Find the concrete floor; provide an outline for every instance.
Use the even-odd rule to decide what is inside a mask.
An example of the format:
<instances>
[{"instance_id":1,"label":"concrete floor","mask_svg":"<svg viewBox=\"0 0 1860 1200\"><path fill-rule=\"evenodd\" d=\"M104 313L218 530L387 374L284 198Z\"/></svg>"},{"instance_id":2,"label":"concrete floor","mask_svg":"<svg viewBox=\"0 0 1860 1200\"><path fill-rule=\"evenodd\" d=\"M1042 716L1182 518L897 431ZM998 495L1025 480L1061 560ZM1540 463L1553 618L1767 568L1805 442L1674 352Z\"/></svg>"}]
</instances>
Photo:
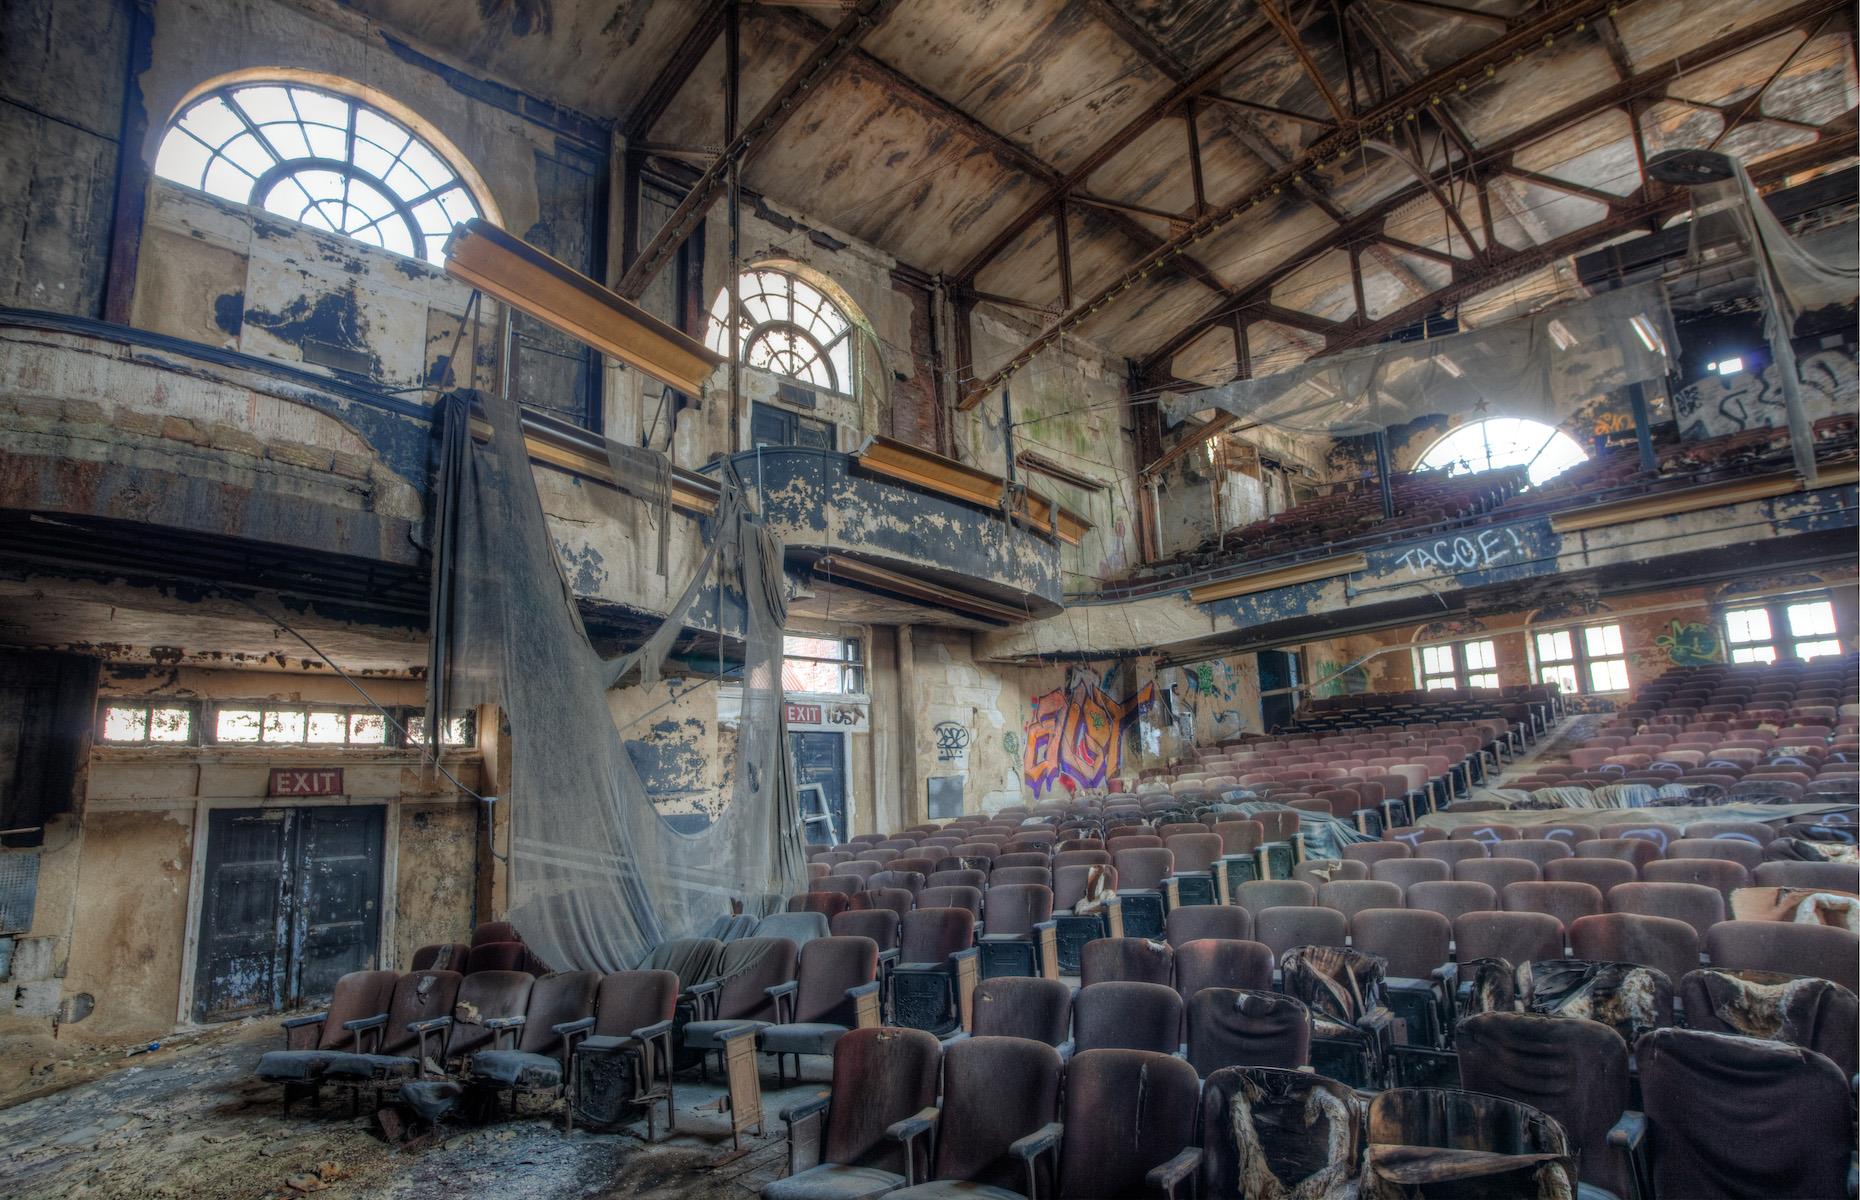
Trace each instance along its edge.
<instances>
[{"instance_id":1,"label":"concrete floor","mask_svg":"<svg viewBox=\"0 0 1860 1200\"><path fill-rule=\"evenodd\" d=\"M318 1111L299 1103L288 1118L282 1114L279 1090L250 1075L261 1052L281 1045L276 1024L250 1021L209 1033L189 1044L103 1065L87 1078L0 1105L0 1194L18 1199L190 1197L202 1200L248 1200L259 1197L398 1197L440 1200L460 1195L538 1198L624 1197L749 1199L785 1171L788 1151L780 1111L823 1089L831 1067L826 1057L804 1060L807 1083L775 1091L772 1059L766 1063L765 1134L745 1136L743 1155L733 1155L727 1115L717 1109L721 1088L679 1079L677 1133L650 1147L639 1133L562 1135L559 1105L546 1112L538 1098L519 1116L449 1128L447 1139L422 1151L400 1152L383 1142L366 1116L350 1119L345 1099L332 1095Z\"/></svg>"}]
</instances>

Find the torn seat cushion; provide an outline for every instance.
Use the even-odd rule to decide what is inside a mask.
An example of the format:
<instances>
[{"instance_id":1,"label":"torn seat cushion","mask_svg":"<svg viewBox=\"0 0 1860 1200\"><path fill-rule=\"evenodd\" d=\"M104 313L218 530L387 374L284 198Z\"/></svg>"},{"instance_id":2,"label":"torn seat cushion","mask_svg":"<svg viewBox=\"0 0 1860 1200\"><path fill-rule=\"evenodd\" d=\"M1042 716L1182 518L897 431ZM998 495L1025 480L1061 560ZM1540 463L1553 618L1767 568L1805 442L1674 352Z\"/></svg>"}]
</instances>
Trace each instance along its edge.
<instances>
[{"instance_id":1,"label":"torn seat cushion","mask_svg":"<svg viewBox=\"0 0 1860 1200\"><path fill-rule=\"evenodd\" d=\"M562 1063L550 1056L514 1050L493 1050L478 1053L471 1061L470 1074L473 1081L531 1090L559 1088L562 1078Z\"/></svg>"},{"instance_id":2,"label":"torn seat cushion","mask_svg":"<svg viewBox=\"0 0 1860 1200\"><path fill-rule=\"evenodd\" d=\"M715 1020L691 1022L685 1025L682 1032L684 1045L687 1049L704 1050L722 1049L721 1035L730 1030L744 1026L752 1026L759 1031L772 1027L770 1022L740 1019L720 1019Z\"/></svg>"},{"instance_id":3,"label":"torn seat cushion","mask_svg":"<svg viewBox=\"0 0 1860 1200\"><path fill-rule=\"evenodd\" d=\"M761 1200L861 1200L893 1194L906 1181L902 1175L877 1168L833 1163L824 1163L797 1174L771 1182L762 1189Z\"/></svg>"},{"instance_id":4,"label":"torn seat cushion","mask_svg":"<svg viewBox=\"0 0 1860 1200\"><path fill-rule=\"evenodd\" d=\"M417 1058L391 1055L350 1053L333 1055L324 1072L324 1078L349 1082L366 1081L414 1075L419 1065Z\"/></svg>"},{"instance_id":5,"label":"torn seat cushion","mask_svg":"<svg viewBox=\"0 0 1860 1200\"><path fill-rule=\"evenodd\" d=\"M321 1078L332 1061L343 1056L348 1052L325 1050L283 1050L266 1052L261 1057L255 1071L258 1078L273 1082L303 1082Z\"/></svg>"},{"instance_id":6,"label":"torn seat cushion","mask_svg":"<svg viewBox=\"0 0 1860 1200\"><path fill-rule=\"evenodd\" d=\"M457 1106L464 1093L462 1086L455 1082L440 1080L418 1080L403 1083L399 1089L398 1100L413 1111L418 1118L429 1123L436 1123L449 1115Z\"/></svg>"}]
</instances>

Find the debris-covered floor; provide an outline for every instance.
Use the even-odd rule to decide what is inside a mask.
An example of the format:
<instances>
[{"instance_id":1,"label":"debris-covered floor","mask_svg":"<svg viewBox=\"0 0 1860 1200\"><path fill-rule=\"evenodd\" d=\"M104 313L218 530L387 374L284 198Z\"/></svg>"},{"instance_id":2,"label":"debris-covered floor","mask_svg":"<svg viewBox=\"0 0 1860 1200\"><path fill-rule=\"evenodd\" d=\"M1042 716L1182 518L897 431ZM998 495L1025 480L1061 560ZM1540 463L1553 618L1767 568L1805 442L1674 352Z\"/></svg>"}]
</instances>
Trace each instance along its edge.
<instances>
[{"instance_id":1,"label":"debris-covered floor","mask_svg":"<svg viewBox=\"0 0 1860 1200\"><path fill-rule=\"evenodd\" d=\"M316 1111L300 1103L284 1118L277 1090L250 1075L260 1054L280 1042L276 1024L254 1020L146 1055L68 1066L50 1077L77 1081L41 1087L0 1103L0 1193L13 1198L111 1198L184 1197L217 1200L297 1196L440 1197L465 1194L522 1197L749 1198L786 1168L786 1142L779 1117L782 1109L823 1088L817 1081L776 1092L772 1069L765 1083L765 1136L745 1135L743 1155L733 1156L727 1116L716 1107L722 1089L680 1076L677 1133L649 1147L639 1134L561 1134L558 1107L544 1115L539 1098L518 1117L448 1129L446 1140L416 1152L398 1152L374 1133L368 1116L349 1118L346 1101L332 1095ZM808 1080L824 1081L831 1066L823 1057L805 1063Z\"/></svg>"}]
</instances>

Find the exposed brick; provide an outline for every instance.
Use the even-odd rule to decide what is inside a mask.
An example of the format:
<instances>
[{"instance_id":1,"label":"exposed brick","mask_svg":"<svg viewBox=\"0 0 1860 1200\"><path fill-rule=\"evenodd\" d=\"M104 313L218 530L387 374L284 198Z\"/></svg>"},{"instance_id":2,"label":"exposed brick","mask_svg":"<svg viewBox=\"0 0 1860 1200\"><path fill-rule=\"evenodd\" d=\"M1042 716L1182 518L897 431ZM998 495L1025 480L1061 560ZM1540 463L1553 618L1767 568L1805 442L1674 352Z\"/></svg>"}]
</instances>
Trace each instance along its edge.
<instances>
[{"instance_id":1,"label":"exposed brick","mask_svg":"<svg viewBox=\"0 0 1860 1200\"><path fill-rule=\"evenodd\" d=\"M107 418L102 406L92 401L70 398L63 402L63 414L66 421L79 424L103 424Z\"/></svg>"},{"instance_id":2,"label":"exposed brick","mask_svg":"<svg viewBox=\"0 0 1860 1200\"><path fill-rule=\"evenodd\" d=\"M162 419L159 415L143 411L119 407L111 418L111 426L120 432L135 435L153 437L162 436Z\"/></svg>"},{"instance_id":3,"label":"exposed brick","mask_svg":"<svg viewBox=\"0 0 1860 1200\"><path fill-rule=\"evenodd\" d=\"M164 438L203 446L207 444L207 436L197 423L190 419L173 415L162 417L160 424L160 435Z\"/></svg>"},{"instance_id":4,"label":"exposed brick","mask_svg":"<svg viewBox=\"0 0 1860 1200\"><path fill-rule=\"evenodd\" d=\"M274 460L288 464L318 470L328 470L331 460L331 451L295 443L274 443L267 447L268 456Z\"/></svg>"},{"instance_id":5,"label":"exposed brick","mask_svg":"<svg viewBox=\"0 0 1860 1200\"><path fill-rule=\"evenodd\" d=\"M371 463L366 457L339 451L334 453L330 467L333 472L342 476L359 480L367 480L371 473Z\"/></svg>"},{"instance_id":6,"label":"exposed brick","mask_svg":"<svg viewBox=\"0 0 1860 1200\"><path fill-rule=\"evenodd\" d=\"M246 454L256 457L263 457L265 450L264 443L257 437L245 429L226 423L213 423L207 430L209 444L214 448Z\"/></svg>"}]
</instances>

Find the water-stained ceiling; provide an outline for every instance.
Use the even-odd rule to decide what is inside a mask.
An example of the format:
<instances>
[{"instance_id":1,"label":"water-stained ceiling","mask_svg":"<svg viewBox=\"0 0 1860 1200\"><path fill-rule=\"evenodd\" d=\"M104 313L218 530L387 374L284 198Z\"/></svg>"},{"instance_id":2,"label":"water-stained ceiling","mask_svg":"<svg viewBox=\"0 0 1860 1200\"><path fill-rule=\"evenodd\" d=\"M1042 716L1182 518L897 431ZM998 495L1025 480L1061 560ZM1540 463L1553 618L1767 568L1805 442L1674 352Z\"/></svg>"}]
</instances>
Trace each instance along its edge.
<instances>
[{"instance_id":1,"label":"water-stained ceiling","mask_svg":"<svg viewBox=\"0 0 1860 1200\"><path fill-rule=\"evenodd\" d=\"M1570 255L1659 226L1684 200L1644 174L1646 159L1672 147L1709 146L1737 153L1763 181L1782 182L1853 161L1857 85L1853 8L1842 0L823 0L742 3L739 15L743 186L948 280L968 303L996 306L1041 330L1018 351L972 365L965 393L976 400L1008 370L1060 336L1081 336L1142 365L1152 379L1217 380L1383 337L1435 309L1460 305L1468 323L1574 287ZM721 0L345 0L386 27L486 74L613 124L637 148L691 177L725 149L726 22Z\"/></svg>"}]
</instances>

